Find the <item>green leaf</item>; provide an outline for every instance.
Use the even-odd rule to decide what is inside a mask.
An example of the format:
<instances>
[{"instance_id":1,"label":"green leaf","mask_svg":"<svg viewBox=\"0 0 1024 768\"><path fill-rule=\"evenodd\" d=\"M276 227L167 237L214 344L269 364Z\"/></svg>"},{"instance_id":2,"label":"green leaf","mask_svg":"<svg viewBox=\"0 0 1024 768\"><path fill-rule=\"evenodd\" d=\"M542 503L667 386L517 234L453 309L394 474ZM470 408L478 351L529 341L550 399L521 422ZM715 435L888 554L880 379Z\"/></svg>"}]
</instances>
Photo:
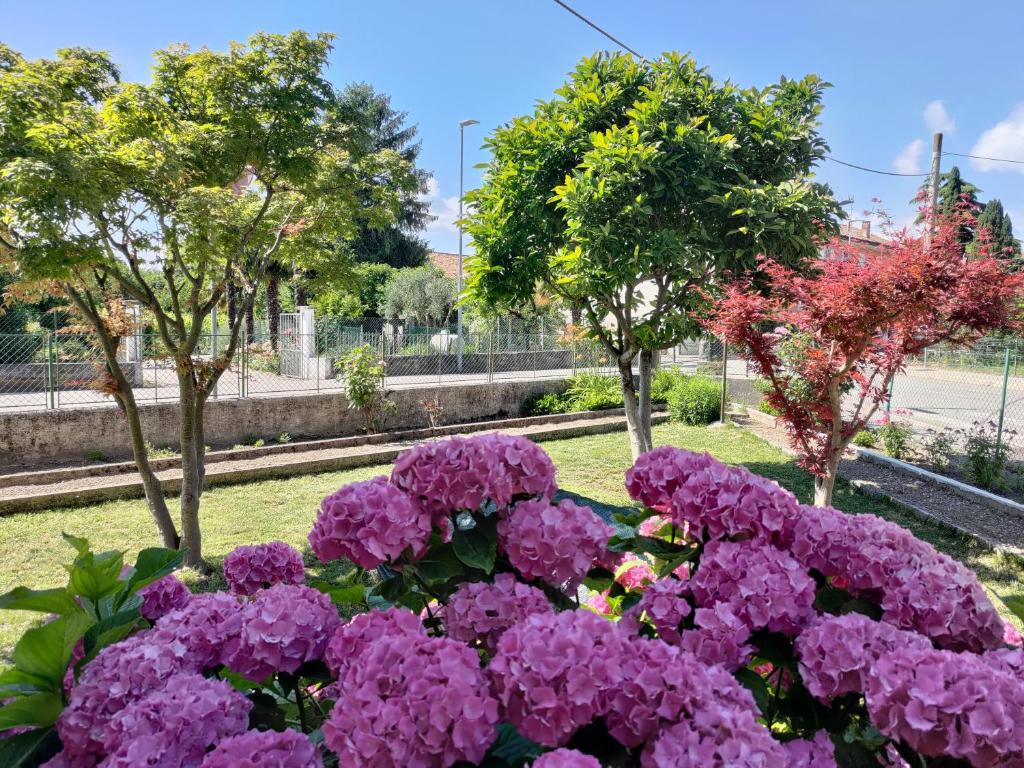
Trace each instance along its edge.
<instances>
[{"instance_id":1,"label":"green leaf","mask_svg":"<svg viewBox=\"0 0 1024 768\"><path fill-rule=\"evenodd\" d=\"M493 572L497 551L497 534L495 518L479 519L476 526L469 530L456 529L453 535L452 543L454 552L458 558L467 566L481 570L488 574Z\"/></svg>"},{"instance_id":2,"label":"green leaf","mask_svg":"<svg viewBox=\"0 0 1024 768\"><path fill-rule=\"evenodd\" d=\"M122 584L116 576L112 576L103 569L94 565L82 563L76 563L71 569L71 587L75 593L87 598L94 602L121 589Z\"/></svg>"},{"instance_id":3,"label":"green leaf","mask_svg":"<svg viewBox=\"0 0 1024 768\"><path fill-rule=\"evenodd\" d=\"M423 582L429 586L440 585L457 576L462 575L465 571L464 561L457 556L451 543L432 546L420 560L416 561L413 567Z\"/></svg>"},{"instance_id":4,"label":"green leaf","mask_svg":"<svg viewBox=\"0 0 1024 768\"><path fill-rule=\"evenodd\" d=\"M0 708L0 731L19 726L34 726L43 727L53 725L61 713L63 708L62 694L54 692L42 692L24 696L18 696L10 703Z\"/></svg>"},{"instance_id":5,"label":"green leaf","mask_svg":"<svg viewBox=\"0 0 1024 768\"><path fill-rule=\"evenodd\" d=\"M87 660L92 658L101 650L107 646L117 642L126 637L139 625L142 617L140 611L141 599L136 598L135 604L101 620L91 626L84 636L84 648Z\"/></svg>"},{"instance_id":6,"label":"green leaf","mask_svg":"<svg viewBox=\"0 0 1024 768\"><path fill-rule=\"evenodd\" d=\"M520 734L513 724L504 722L497 726L497 737L487 753L482 766L498 768L500 766L519 766L524 765L526 761L536 759L543 751L543 747Z\"/></svg>"},{"instance_id":7,"label":"green leaf","mask_svg":"<svg viewBox=\"0 0 1024 768\"><path fill-rule=\"evenodd\" d=\"M23 587L18 587L0 596L0 609L13 610L37 611L49 614L63 614L81 611L81 607L76 603L73 596L65 588L59 588L43 590L34 590Z\"/></svg>"},{"instance_id":8,"label":"green leaf","mask_svg":"<svg viewBox=\"0 0 1024 768\"><path fill-rule=\"evenodd\" d=\"M50 684L44 679L21 671L12 667L0 671L0 699L15 693L29 693L48 689Z\"/></svg>"},{"instance_id":9,"label":"green leaf","mask_svg":"<svg viewBox=\"0 0 1024 768\"><path fill-rule=\"evenodd\" d=\"M90 545L88 540L84 538L74 536L65 532L62 532L62 538L74 547L78 553L79 556L87 556L90 552Z\"/></svg>"},{"instance_id":10,"label":"green leaf","mask_svg":"<svg viewBox=\"0 0 1024 768\"><path fill-rule=\"evenodd\" d=\"M137 557L133 572L127 582L127 592L133 592L160 578L169 574L180 567L186 553L182 550L175 550L163 548L148 548L142 550Z\"/></svg>"},{"instance_id":11,"label":"green leaf","mask_svg":"<svg viewBox=\"0 0 1024 768\"><path fill-rule=\"evenodd\" d=\"M54 729L50 728L40 728L0 741L0 766L7 768L27 768L40 765L50 759L60 748L60 742Z\"/></svg>"},{"instance_id":12,"label":"green leaf","mask_svg":"<svg viewBox=\"0 0 1024 768\"><path fill-rule=\"evenodd\" d=\"M12 659L16 668L23 673L37 677L45 681L53 691L61 691L64 674L74 646L95 620L83 613L78 613L60 617L42 626L27 631L18 642L14 650Z\"/></svg>"},{"instance_id":13,"label":"green leaf","mask_svg":"<svg viewBox=\"0 0 1024 768\"><path fill-rule=\"evenodd\" d=\"M597 592L603 592L611 587L614 582L615 574L604 568L597 567L590 570L582 582L587 588Z\"/></svg>"},{"instance_id":14,"label":"green leaf","mask_svg":"<svg viewBox=\"0 0 1024 768\"><path fill-rule=\"evenodd\" d=\"M735 676L742 685L750 690L763 716L767 714L771 696L771 692L766 682L759 674L748 668L742 668L735 673Z\"/></svg>"}]
</instances>

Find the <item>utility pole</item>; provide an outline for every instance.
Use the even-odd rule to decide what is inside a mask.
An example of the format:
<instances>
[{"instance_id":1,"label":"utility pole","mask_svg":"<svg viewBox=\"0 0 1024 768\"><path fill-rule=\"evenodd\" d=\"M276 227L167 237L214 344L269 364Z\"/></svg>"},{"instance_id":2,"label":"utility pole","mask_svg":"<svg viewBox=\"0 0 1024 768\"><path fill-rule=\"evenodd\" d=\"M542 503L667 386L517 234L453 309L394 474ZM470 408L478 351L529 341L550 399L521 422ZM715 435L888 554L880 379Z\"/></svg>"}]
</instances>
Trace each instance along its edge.
<instances>
[{"instance_id":1,"label":"utility pole","mask_svg":"<svg viewBox=\"0 0 1024 768\"><path fill-rule=\"evenodd\" d=\"M926 247L930 244L931 234L934 227L934 219L938 201L938 196L943 133L935 133L933 137L933 145L927 216L927 227L925 235L925 241Z\"/></svg>"}]
</instances>

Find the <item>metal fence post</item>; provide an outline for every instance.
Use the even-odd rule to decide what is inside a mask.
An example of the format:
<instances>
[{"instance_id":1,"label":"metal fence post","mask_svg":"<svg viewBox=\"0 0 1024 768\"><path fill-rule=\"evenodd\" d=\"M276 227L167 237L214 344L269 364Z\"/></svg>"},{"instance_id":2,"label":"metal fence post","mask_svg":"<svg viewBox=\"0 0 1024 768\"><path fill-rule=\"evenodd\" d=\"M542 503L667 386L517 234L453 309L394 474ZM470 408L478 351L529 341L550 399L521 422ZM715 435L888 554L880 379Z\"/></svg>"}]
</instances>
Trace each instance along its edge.
<instances>
[{"instance_id":1,"label":"metal fence post","mask_svg":"<svg viewBox=\"0 0 1024 768\"><path fill-rule=\"evenodd\" d=\"M49 332L47 334L47 400L50 409L56 409L56 404L55 387L56 383L55 378L55 352L54 347L53 334Z\"/></svg>"},{"instance_id":2,"label":"metal fence post","mask_svg":"<svg viewBox=\"0 0 1024 768\"><path fill-rule=\"evenodd\" d=\"M893 374L893 376L890 380L888 388L887 398L886 405L886 413L891 415L891 408L893 395L894 385L896 374Z\"/></svg>"},{"instance_id":3,"label":"metal fence post","mask_svg":"<svg viewBox=\"0 0 1024 768\"><path fill-rule=\"evenodd\" d=\"M240 368L240 397L243 398L247 397L248 381L248 340L246 331L243 327L240 331L241 341L241 350L242 354Z\"/></svg>"},{"instance_id":4,"label":"metal fence post","mask_svg":"<svg viewBox=\"0 0 1024 768\"><path fill-rule=\"evenodd\" d=\"M386 388L387 371L386 362L386 342L385 335L382 328L380 336L380 345L382 377L382 388Z\"/></svg>"},{"instance_id":5,"label":"metal fence post","mask_svg":"<svg viewBox=\"0 0 1024 768\"><path fill-rule=\"evenodd\" d=\"M487 382L492 384L494 376L494 352L493 348L494 342L494 333L493 329L489 331L488 337L487 360Z\"/></svg>"},{"instance_id":6,"label":"metal fence post","mask_svg":"<svg viewBox=\"0 0 1024 768\"><path fill-rule=\"evenodd\" d=\"M997 452L1000 447L1002 438L1007 395L1011 351L1008 346L1005 351L1004 360L1004 366L1000 406L998 422L997 443Z\"/></svg>"}]
</instances>

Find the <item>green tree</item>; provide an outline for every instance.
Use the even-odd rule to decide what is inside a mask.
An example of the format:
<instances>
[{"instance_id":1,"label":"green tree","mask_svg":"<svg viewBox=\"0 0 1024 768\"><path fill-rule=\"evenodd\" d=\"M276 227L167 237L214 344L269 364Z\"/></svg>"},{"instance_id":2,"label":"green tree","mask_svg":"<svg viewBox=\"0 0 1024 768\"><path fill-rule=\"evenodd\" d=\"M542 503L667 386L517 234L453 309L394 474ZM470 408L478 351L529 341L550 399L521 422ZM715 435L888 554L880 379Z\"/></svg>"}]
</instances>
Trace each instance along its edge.
<instances>
[{"instance_id":1,"label":"green tree","mask_svg":"<svg viewBox=\"0 0 1024 768\"><path fill-rule=\"evenodd\" d=\"M316 290L312 303L321 317L345 317L349 318L378 317L378 311L383 300L385 288L398 270L386 264L363 263L355 265L352 272L354 278L343 283L333 282L328 286Z\"/></svg>"},{"instance_id":2,"label":"green tree","mask_svg":"<svg viewBox=\"0 0 1024 768\"><path fill-rule=\"evenodd\" d=\"M388 318L399 318L422 325L440 325L448 320L455 302L457 288L455 280L447 276L437 267L431 265L420 267L398 270L385 286L379 310L381 316Z\"/></svg>"},{"instance_id":3,"label":"green tree","mask_svg":"<svg viewBox=\"0 0 1024 768\"><path fill-rule=\"evenodd\" d=\"M653 61L639 61L622 54L602 54L584 59L552 100L541 102L532 115L520 117L497 129L486 141L492 155L482 186L468 195L470 207L465 221L477 252L469 261L468 295L489 305L513 307L532 301L537 285L581 312L591 334L601 342L619 368L634 456L650 448L650 382L654 354L697 332L695 316L725 274L755 268L759 253L772 253L791 263L817 254L813 237L839 213L829 189L813 182L813 168L828 149L816 130L825 83L813 75L757 89L717 82L687 56L671 53Z\"/></svg>"},{"instance_id":4,"label":"green tree","mask_svg":"<svg viewBox=\"0 0 1024 768\"><path fill-rule=\"evenodd\" d=\"M975 227L971 217L964 217L962 213L970 213L973 217L981 207L976 194L981 191L978 187L963 178L958 167L953 165L948 172L941 174L937 197L936 214L945 219L956 217L962 219L959 225L960 241L965 246L975 239ZM917 202L922 198L927 199L928 185L927 181L922 185ZM920 223L924 220L919 216L916 223Z\"/></svg>"},{"instance_id":5,"label":"green tree","mask_svg":"<svg viewBox=\"0 0 1024 768\"><path fill-rule=\"evenodd\" d=\"M0 224L4 258L22 284L42 286L67 297L90 328L107 364L104 388L125 415L148 504L165 546L186 548L188 564L203 566L199 510L204 474L204 405L238 348L242 319L272 262L305 264L322 245L356 235L361 222L383 227L393 221L402 198L417 186L407 162L394 151L368 152L346 119L341 97L324 76L333 37L296 32L286 35L259 34L223 52L177 46L156 52L152 83L122 83L116 65L103 53L77 48L58 51L54 59L29 61L8 48L0 49ZM134 328L126 300L143 306L175 366L178 389L181 457L180 534L149 462L134 392L117 361L118 344ZM238 311L214 360L197 354L205 320L233 285Z\"/></svg>"},{"instance_id":6,"label":"green tree","mask_svg":"<svg viewBox=\"0 0 1024 768\"><path fill-rule=\"evenodd\" d=\"M978 232L984 231L986 240L990 253L998 258L1006 259L1016 263L1020 261L1021 251L1020 241L1014 237L1011 218L1004 210L1001 201L997 199L992 199L986 203L976 222L976 228ZM977 250L975 245L971 250Z\"/></svg>"}]
</instances>

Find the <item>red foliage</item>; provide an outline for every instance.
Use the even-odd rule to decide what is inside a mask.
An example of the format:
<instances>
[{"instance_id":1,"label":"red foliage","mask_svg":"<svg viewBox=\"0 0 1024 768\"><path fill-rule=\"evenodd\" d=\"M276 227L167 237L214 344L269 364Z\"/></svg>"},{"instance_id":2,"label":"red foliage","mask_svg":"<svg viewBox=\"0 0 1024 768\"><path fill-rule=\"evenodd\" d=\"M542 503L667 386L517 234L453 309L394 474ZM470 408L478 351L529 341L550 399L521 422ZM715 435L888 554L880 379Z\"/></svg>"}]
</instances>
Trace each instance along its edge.
<instances>
[{"instance_id":1,"label":"red foliage","mask_svg":"<svg viewBox=\"0 0 1024 768\"><path fill-rule=\"evenodd\" d=\"M874 252L836 239L829 244L821 261L803 276L764 257L760 266L768 284L759 290L748 280L731 284L717 303L707 326L732 344L744 347L760 375L770 382L767 402L779 412L803 466L819 476L830 475L852 437L864 427L886 395L891 378L903 368L906 359L939 342L955 345L969 344L989 331L1015 326L1022 276L1006 273L998 261L986 254L969 261L957 237L958 221L938 222L930 240L898 232L890 242ZM788 340L790 352L783 361L779 346Z\"/></svg>"}]
</instances>

